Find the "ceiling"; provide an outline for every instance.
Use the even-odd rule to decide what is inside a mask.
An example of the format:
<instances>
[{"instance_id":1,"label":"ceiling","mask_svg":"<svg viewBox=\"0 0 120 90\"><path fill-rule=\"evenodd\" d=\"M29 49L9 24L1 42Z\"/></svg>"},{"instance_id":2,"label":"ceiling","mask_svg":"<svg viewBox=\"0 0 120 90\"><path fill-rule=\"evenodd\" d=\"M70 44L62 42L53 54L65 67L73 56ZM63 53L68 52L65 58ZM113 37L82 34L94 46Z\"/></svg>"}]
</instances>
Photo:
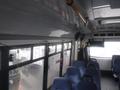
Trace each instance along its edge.
<instances>
[{"instance_id":1,"label":"ceiling","mask_svg":"<svg viewBox=\"0 0 120 90\"><path fill-rule=\"evenodd\" d=\"M89 32L89 30L81 25L80 18L78 18L70 7L65 4L64 0L0 0L0 39L2 39L4 35L4 39L10 39L8 38L14 39L16 39L16 36L21 37L22 40L22 35L23 35L25 39L25 35L31 38L37 36L37 38L44 37L55 37L74 38L75 33L79 31L84 32L84 33ZM120 30L120 0L76 0L80 6L82 11L82 14L88 14L92 27L93 25L96 27L96 31L99 33L100 32L119 32Z\"/></svg>"},{"instance_id":2,"label":"ceiling","mask_svg":"<svg viewBox=\"0 0 120 90\"><path fill-rule=\"evenodd\" d=\"M92 2L92 10L94 18L94 21L96 21L98 25L97 28L98 32L101 31L99 32L104 31L108 32L112 31L110 32L118 31L119 33L120 29L120 0L91 0Z\"/></svg>"},{"instance_id":3,"label":"ceiling","mask_svg":"<svg viewBox=\"0 0 120 90\"><path fill-rule=\"evenodd\" d=\"M61 14L56 13L54 10L49 8L49 5L46 4L45 0L0 0L0 34L7 35L31 35L53 37L70 37L70 38L74 37L74 34L75 32L72 27L68 25L61 15ZM7 39L7 36L6 37Z\"/></svg>"}]
</instances>

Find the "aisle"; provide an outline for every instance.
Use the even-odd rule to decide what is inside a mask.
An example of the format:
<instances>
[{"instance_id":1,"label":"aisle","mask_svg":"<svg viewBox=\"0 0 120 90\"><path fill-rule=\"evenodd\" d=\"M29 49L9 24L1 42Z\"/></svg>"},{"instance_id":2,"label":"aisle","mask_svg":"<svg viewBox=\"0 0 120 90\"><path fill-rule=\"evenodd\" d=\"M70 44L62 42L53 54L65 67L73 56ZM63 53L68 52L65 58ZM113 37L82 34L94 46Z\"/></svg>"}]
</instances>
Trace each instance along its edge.
<instances>
[{"instance_id":1,"label":"aisle","mask_svg":"<svg viewBox=\"0 0 120 90\"><path fill-rule=\"evenodd\" d=\"M110 77L105 77L105 76L101 78L101 90L119 90L118 84L114 79Z\"/></svg>"}]
</instances>

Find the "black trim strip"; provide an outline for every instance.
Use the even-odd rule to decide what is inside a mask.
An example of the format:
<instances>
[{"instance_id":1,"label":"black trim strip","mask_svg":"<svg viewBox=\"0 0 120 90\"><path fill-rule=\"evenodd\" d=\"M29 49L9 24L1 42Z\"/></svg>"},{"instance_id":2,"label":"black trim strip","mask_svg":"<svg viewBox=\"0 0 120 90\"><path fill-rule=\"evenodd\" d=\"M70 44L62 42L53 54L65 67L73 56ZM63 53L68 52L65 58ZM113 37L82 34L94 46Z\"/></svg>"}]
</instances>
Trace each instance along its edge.
<instances>
[{"instance_id":1,"label":"black trim strip","mask_svg":"<svg viewBox=\"0 0 120 90\"><path fill-rule=\"evenodd\" d=\"M21 63L10 66L9 65L9 70L15 69L26 65L30 64L34 62L40 61L41 60L45 58L43 57L41 58L36 59L23 62L21 62Z\"/></svg>"},{"instance_id":2,"label":"black trim strip","mask_svg":"<svg viewBox=\"0 0 120 90\"><path fill-rule=\"evenodd\" d=\"M72 62L72 43L71 41L71 45L70 54L70 61L69 65L71 66Z\"/></svg>"},{"instance_id":3,"label":"black trim strip","mask_svg":"<svg viewBox=\"0 0 120 90\"><path fill-rule=\"evenodd\" d=\"M72 37L54 37L46 36L32 35L27 35L13 34L0 34L0 40L71 40L74 38Z\"/></svg>"},{"instance_id":4,"label":"black trim strip","mask_svg":"<svg viewBox=\"0 0 120 90\"><path fill-rule=\"evenodd\" d=\"M11 48L9 49L13 49L24 48L28 48L38 46L42 46L46 44L44 43L40 43L42 44L30 44L18 45L8 46Z\"/></svg>"},{"instance_id":5,"label":"black trim strip","mask_svg":"<svg viewBox=\"0 0 120 90\"><path fill-rule=\"evenodd\" d=\"M46 43L50 45L57 45L63 43L61 42L53 42L49 43L45 42L44 43L40 43L32 44L28 44L16 45L11 45L6 47L9 47L11 49L23 48L27 48L37 46L41 46L46 44ZM62 42L65 43L70 43L70 41L66 42ZM2 46L0 46L0 47L4 47Z\"/></svg>"}]
</instances>

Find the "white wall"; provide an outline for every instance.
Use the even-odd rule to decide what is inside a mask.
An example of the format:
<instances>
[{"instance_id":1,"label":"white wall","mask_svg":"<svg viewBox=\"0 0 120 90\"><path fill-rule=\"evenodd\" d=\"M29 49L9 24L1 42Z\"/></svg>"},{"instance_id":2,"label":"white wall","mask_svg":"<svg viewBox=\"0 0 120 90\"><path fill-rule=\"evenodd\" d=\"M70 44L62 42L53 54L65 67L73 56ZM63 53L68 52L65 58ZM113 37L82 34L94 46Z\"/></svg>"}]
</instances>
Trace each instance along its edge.
<instances>
[{"instance_id":1,"label":"white wall","mask_svg":"<svg viewBox=\"0 0 120 90\"><path fill-rule=\"evenodd\" d=\"M111 71L111 60L109 59L97 59L98 62L101 70Z\"/></svg>"}]
</instances>

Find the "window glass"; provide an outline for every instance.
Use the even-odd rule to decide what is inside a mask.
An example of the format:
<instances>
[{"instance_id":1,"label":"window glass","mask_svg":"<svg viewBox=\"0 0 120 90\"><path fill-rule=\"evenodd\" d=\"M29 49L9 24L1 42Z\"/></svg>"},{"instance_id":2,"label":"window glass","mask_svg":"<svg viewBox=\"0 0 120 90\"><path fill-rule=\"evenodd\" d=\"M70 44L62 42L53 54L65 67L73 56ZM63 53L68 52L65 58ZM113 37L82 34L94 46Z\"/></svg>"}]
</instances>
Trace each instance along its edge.
<instances>
[{"instance_id":1,"label":"window glass","mask_svg":"<svg viewBox=\"0 0 120 90\"><path fill-rule=\"evenodd\" d=\"M63 69L62 74L64 75L66 71L69 66L70 62L70 50L66 50L68 51L64 51L63 60Z\"/></svg>"},{"instance_id":2,"label":"window glass","mask_svg":"<svg viewBox=\"0 0 120 90\"><path fill-rule=\"evenodd\" d=\"M91 57L102 58L112 58L112 55L120 55L120 42L104 42L104 47L90 47L90 55Z\"/></svg>"},{"instance_id":3,"label":"window glass","mask_svg":"<svg viewBox=\"0 0 120 90\"><path fill-rule=\"evenodd\" d=\"M51 54L55 53L55 45L51 46L49 46L49 54Z\"/></svg>"},{"instance_id":4,"label":"window glass","mask_svg":"<svg viewBox=\"0 0 120 90\"><path fill-rule=\"evenodd\" d=\"M77 43L78 44L77 46L78 50L80 48L80 44L81 44L79 40Z\"/></svg>"},{"instance_id":5,"label":"window glass","mask_svg":"<svg viewBox=\"0 0 120 90\"><path fill-rule=\"evenodd\" d=\"M37 46L33 47L33 59L38 59L36 58L44 57L45 51L45 46Z\"/></svg>"},{"instance_id":6,"label":"window glass","mask_svg":"<svg viewBox=\"0 0 120 90\"><path fill-rule=\"evenodd\" d=\"M9 65L12 65L20 63L26 61L30 60L31 56L31 48L21 48L19 49L13 49L9 51L10 57L11 57L9 61Z\"/></svg>"},{"instance_id":7,"label":"window glass","mask_svg":"<svg viewBox=\"0 0 120 90\"><path fill-rule=\"evenodd\" d=\"M71 43L67 44L69 45L68 48L69 49L71 49Z\"/></svg>"},{"instance_id":8,"label":"window glass","mask_svg":"<svg viewBox=\"0 0 120 90\"><path fill-rule=\"evenodd\" d=\"M60 61L61 59L60 58L61 54L55 54L57 55L50 56L48 62L48 75L47 86L48 84L47 88L51 88L50 87L53 83L53 81L55 77L59 77L60 67Z\"/></svg>"},{"instance_id":9,"label":"window glass","mask_svg":"<svg viewBox=\"0 0 120 90\"><path fill-rule=\"evenodd\" d=\"M60 45L57 45L57 52L60 52L62 49L62 45L58 44Z\"/></svg>"},{"instance_id":10,"label":"window glass","mask_svg":"<svg viewBox=\"0 0 120 90\"><path fill-rule=\"evenodd\" d=\"M77 60L78 58L78 43L79 42L75 41L75 48L74 53L75 57L74 55L74 60Z\"/></svg>"},{"instance_id":11,"label":"window glass","mask_svg":"<svg viewBox=\"0 0 120 90\"><path fill-rule=\"evenodd\" d=\"M23 67L12 70L9 71L9 90L42 90L43 86L43 71L44 63L43 61L45 60L42 60L38 61L34 63L24 66Z\"/></svg>"},{"instance_id":12,"label":"window glass","mask_svg":"<svg viewBox=\"0 0 120 90\"><path fill-rule=\"evenodd\" d=\"M68 49L68 43L64 43L64 50Z\"/></svg>"}]
</instances>

